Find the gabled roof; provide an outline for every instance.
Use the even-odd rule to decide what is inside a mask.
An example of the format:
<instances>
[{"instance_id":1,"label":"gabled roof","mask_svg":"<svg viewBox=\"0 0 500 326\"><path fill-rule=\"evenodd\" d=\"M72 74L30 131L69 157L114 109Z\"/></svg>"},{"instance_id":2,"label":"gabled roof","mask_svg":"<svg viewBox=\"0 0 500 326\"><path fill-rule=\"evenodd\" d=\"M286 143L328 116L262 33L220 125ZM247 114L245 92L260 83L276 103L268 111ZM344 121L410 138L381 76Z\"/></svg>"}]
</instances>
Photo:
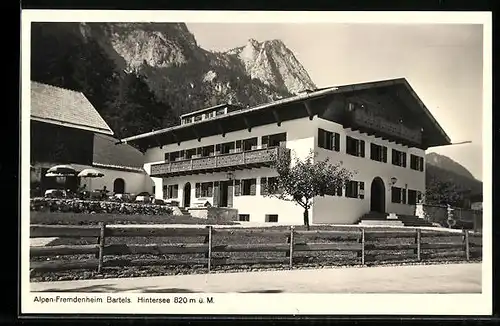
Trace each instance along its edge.
<instances>
[{"instance_id":1,"label":"gabled roof","mask_svg":"<svg viewBox=\"0 0 500 326\"><path fill-rule=\"evenodd\" d=\"M272 123L277 115L287 119L294 119L321 114L321 109L312 107L311 111L300 109L297 105L301 103L325 98L337 94L347 96L356 92L378 88L383 89L399 99L412 118L419 120L423 128L427 147L449 145L451 140L420 99L405 78L393 79L317 89L311 92L307 92L287 98L257 106L236 111L209 119L187 124L175 126L125 138L119 141L123 143L129 142L137 144L142 149L152 146L183 141L211 135L250 128L246 122L250 120L251 123L264 124Z\"/></svg>"},{"instance_id":2,"label":"gabled roof","mask_svg":"<svg viewBox=\"0 0 500 326\"><path fill-rule=\"evenodd\" d=\"M83 93L71 90L31 81L31 119L43 122L100 133L109 135L113 135L113 132L104 120Z\"/></svg>"}]
</instances>

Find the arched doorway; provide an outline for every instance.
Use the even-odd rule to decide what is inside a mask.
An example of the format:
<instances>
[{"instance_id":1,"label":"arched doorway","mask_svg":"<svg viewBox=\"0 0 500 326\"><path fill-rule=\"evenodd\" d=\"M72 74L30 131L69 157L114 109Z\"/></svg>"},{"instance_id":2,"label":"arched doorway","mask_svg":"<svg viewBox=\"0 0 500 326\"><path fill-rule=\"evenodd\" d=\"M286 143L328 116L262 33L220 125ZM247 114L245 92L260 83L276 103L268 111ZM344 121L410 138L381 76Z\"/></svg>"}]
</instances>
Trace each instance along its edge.
<instances>
[{"instance_id":1,"label":"arched doorway","mask_svg":"<svg viewBox=\"0 0 500 326\"><path fill-rule=\"evenodd\" d=\"M385 213L385 187L383 181L380 177L375 177L372 182L371 187L371 188L370 211L374 212Z\"/></svg>"},{"instance_id":2,"label":"arched doorway","mask_svg":"<svg viewBox=\"0 0 500 326\"><path fill-rule=\"evenodd\" d=\"M125 183L123 179L121 178L116 178L113 184L113 193L117 194L121 194L125 193Z\"/></svg>"},{"instance_id":3,"label":"arched doorway","mask_svg":"<svg viewBox=\"0 0 500 326\"><path fill-rule=\"evenodd\" d=\"M188 182L187 182L184 187L183 196L183 207L190 207L191 191L191 184Z\"/></svg>"}]
</instances>

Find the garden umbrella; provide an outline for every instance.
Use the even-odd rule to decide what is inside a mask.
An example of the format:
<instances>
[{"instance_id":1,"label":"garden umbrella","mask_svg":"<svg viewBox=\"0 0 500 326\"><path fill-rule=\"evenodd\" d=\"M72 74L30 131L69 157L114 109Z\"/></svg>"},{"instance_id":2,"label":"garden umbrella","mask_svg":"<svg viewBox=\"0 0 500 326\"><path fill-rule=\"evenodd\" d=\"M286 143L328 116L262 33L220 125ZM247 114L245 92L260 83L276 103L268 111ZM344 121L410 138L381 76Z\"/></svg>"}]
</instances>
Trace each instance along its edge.
<instances>
[{"instance_id":1,"label":"garden umbrella","mask_svg":"<svg viewBox=\"0 0 500 326\"><path fill-rule=\"evenodd\" d=\"M95 169L89 168L82 170L79 174L78 172L78 177L83 178L90 178L89 183L89 188L92 188L90 183L92 178L96 178L103 177L104 175L103 173ZM88 189L90 190L92 189Z\"/></svg>"},{"instance_id":2,"label":"garden umbrella","mask_svg":"<svg viewBox=\"0 0 500 326\"><path fill-rule=\"evenodd\" d=\"M68 165L57 165L48 169L47 173L53 173L62 174L65 176L72 176L76 174L76 171L72 166Z\"/></svg>"}]
</instances>

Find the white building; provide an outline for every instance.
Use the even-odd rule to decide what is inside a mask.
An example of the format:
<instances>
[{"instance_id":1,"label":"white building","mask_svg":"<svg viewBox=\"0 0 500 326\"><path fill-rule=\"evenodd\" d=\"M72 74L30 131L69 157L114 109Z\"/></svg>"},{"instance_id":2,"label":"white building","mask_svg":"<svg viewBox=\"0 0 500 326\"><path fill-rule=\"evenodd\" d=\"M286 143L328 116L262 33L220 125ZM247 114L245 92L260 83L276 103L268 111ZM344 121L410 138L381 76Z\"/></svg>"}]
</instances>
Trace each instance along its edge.
<instances>
[{"instance_id":1,"label":"white building","mask_svg":"<svg viewBox=\"0 0 500 326\"><path fill-rule=\"evenodd\" d=\"M317 159L328 157L334 162L342 161L346 168L358 171L346 189L332 190L335 195L315 198L310 214L310 223L356 223L365 214L372 212L412 214L419 194L425 190L425 150L430 147L450 144L450 140L404 78L311 91L289 98L251 108L240 108L230 105L223 105L198 111L182 116L180 125L123 139L122 142L134 143L145 152L145 169L154 179L157 198L177 199L182 207L191 207L197 202L208 201L215 206L237 208L241 221L303 224L303 209L294 203L262 196L263 184L277 173L269 167L271 154L280 151L291 152L303 158L312 150L318 153Z\"/></svg>"}]
</instances>

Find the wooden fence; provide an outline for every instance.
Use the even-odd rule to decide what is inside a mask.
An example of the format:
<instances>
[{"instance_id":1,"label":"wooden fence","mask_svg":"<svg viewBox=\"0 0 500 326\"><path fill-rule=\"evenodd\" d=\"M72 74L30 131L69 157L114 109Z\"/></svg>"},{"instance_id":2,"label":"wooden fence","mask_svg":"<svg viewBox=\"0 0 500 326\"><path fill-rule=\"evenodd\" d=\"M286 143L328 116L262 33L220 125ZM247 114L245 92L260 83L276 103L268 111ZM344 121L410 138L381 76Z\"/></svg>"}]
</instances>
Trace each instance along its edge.
<instances>
[{"instance_id":1,"label":"wooden fence","mask_svg":"<svg viewBox=\"0 0 500 326\"><path fill-rule=\"evenodd\" d=\"M423 261L435 258L454 258L469 260L482 255L482 234L466 231L453 233L442 231L415 229L387 231L358 228L339 230L297 230L293 227L281 229L214 228L210 226L203 228L176 228L152 226L140 227L129 227L119 226L107 227L103 222L96 226L56 225L30 225L30 238L52 237L65 238L82 238L97 237L95 244L79 245L35 246L30 248L30 257L55 257L60 260L36 260L30 262L30 271L49 272L80 269L93 269L100 273L107 267L192 265L203 265L209 273L214 267L223 265L280 264L292 268L309 256L313 252L340 252L353 253L352 263L364 265L390 260ZM191 237L202 237L204 241L196 243L140 244L107 244L106 239L110 237L177 237L184 239ZM265 243L214 244L214 239L220 236L237 235L242 234L253 237L283 237L287 242ZM282 257L275 258L261 257L255 258L213 257L214 253L235 253L238 252L283 253ZM95 258L78 260L65 260L58 257L87 254ZM121 258L120 256L147 255L159 256L152 259ZM188 259L164 259L164 255L188 255ZM190 254L204 257L202 258L189 258ZM394 250L407 252L395 255ZM321 238L325 242L312 242ZM298 253L303 253L299 258Z\"/></svg>"}]
</instances>

